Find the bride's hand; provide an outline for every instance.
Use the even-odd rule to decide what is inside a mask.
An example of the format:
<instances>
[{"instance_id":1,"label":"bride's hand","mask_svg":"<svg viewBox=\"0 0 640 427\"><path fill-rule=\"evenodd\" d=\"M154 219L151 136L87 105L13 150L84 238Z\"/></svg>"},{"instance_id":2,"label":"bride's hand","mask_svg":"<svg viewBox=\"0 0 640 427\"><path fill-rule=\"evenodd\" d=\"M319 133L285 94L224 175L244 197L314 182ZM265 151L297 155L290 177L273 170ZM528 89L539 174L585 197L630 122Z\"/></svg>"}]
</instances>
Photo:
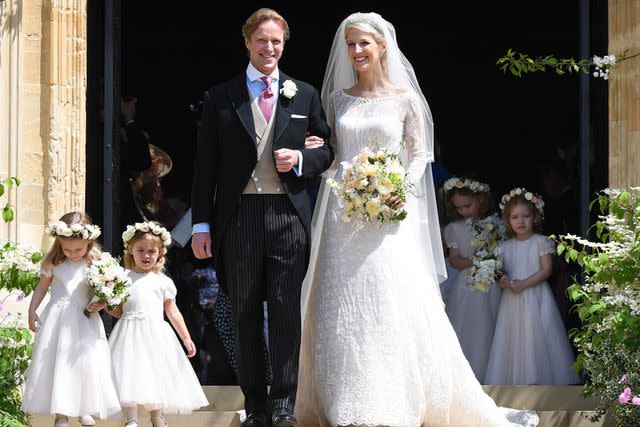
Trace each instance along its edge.
<instances>
[{"instance_id":1,"label":"bride's hand","mask_svg":"<svg viewBox=\"0 0 640 427\"><path fill-rule=\"evenodd\" d=\"M305 148L307 149L318 148L324 145L324 140L321 138L316 136L310 135L305 138Z\"/></svg>"},{"instance_id":2,"label":"bride's hand","mask_svg":"<svg viewBox=\"0 0 640 427\"><path fill-rule=\"evenodd\" d=\"M403 208L404 204L400 196L392 196L387 200L386 204L392 208L397 209Z\"/></svg>"}]
</instances>

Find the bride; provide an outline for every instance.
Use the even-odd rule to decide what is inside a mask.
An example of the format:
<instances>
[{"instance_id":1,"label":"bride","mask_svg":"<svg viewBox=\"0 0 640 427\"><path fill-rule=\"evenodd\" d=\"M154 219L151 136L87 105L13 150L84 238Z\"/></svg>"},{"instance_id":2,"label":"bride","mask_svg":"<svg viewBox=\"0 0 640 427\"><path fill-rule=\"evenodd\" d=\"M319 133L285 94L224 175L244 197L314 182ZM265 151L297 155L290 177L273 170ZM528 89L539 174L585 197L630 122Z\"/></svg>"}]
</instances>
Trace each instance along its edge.
<instances>
[{"instance_id":1,"label":"bride","mask_svg":"<svg viewBox=\"0 0 640 427\"><path fill-rule=\"evenodd\" d=\"M315 245L312 249L312 261L303 292L303 330L296 414L300 426L489 426L536 425L539 417L531 412L499 408L483 391L463 354L444 310L438 283L446 276L429 162L433 161L433 125L428 105L419 87L413 68L398 48L394 27L376 13L354 13L342 22L335 36L324 80L322 93L338 161L349 161L365 147L389 149L400 154L407 173L405 179L415 190L408 195L404 207L409 213L404 221L386 224L342 222L338 197L324 187L316 208ZM401 206L401 200L392 200L394 206Z\"/></svg>"}]
</instances>

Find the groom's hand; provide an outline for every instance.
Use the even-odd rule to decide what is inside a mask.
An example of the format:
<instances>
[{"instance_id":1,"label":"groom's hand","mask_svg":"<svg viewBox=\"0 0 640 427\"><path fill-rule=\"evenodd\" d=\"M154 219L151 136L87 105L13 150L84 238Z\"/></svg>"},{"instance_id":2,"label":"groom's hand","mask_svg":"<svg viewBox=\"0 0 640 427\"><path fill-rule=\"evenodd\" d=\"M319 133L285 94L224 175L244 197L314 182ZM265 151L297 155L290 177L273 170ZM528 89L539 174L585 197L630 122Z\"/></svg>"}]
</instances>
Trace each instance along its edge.
<instances>
[{"instance_id":1,"label":"groom's hand","mask_svg":"<svg viewBox=\"0 0 640 427\"><path fill-rule=\"evenodd\" d=\"M209 233L203 232L198 233L194 233L192 236L191 246L195 257L199 259L203 259L212 257L211 246L211 237Z\"/></svg>"},{"instance_id":2,"label":"groom's hand","mask_svg":"<svg viewBox=\"0 0 640 427\"><path fill-rule=\"evenodd\" d=\"M274 150L274 156L276 165L276 169L280 172L285 173L290 171L293 167L298 165L298 151L285 148Z\"/></svg>"}]
</instances>

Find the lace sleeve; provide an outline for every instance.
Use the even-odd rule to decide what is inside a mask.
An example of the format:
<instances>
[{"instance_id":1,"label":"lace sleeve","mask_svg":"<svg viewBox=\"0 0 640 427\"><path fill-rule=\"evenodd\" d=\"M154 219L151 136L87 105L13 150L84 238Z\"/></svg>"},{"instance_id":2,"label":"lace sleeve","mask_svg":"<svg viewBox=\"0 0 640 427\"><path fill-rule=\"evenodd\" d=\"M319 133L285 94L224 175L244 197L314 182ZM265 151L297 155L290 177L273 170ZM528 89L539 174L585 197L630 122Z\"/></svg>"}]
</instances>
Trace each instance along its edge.
<instances>
[{"instance_id":1,"label":"lace sleeve","mask_svg":"<svg viewBox=\"0 0 640 427\"><path fill-rule=\"evenodd\" d=\"M541 256L549 254L554 254L555 252L555 246L554 244L548 237L544 236L539 236L536 243L537 243L538 252L539 256Z\"/></svg>"},{"instance_id":2,"label":"lace sleeve","mask_svg":"<svg viewBox=\"0 0 640 427\"><path fill-rule=\"evenodd\" d=\"M336 160L339 158L338 153L337 141L336 137L335 124L335 110L336 112L335 104L337 100L337 91L330 94L328 101L326 103L325 112L326 114L327 124L331 130L331 133L329 143L333 150L334 156L334 160L328 169L333 169L337 168L338 161Z\"/></svg>"},{"instance_id":3,"label":"lace sleeve","mask_svg":"<svg viewBox=\"0 0 640 427\"><path fill-rule=\"evenodd\" d=\"M425 144L426 132L424 120L420 105L414 97L409 97L404 122L404 141L408 156L408 161L405 166L406 172L406 181L410 184L416 184L423 176L428 159Z\"/></svg>"}]
</instances>

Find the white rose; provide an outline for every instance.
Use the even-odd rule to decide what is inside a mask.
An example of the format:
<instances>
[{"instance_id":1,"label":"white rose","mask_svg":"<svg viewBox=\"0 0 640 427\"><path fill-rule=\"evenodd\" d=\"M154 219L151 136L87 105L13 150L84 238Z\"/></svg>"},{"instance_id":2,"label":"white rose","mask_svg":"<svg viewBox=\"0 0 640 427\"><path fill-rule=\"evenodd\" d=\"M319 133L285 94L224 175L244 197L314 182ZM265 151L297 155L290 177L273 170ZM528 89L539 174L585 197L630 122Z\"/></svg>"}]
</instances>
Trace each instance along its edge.
<instances>
[{"instance_id":1,"label":"white rose","mask_svg":"<svg viewBox=\"0 0 640 427\"><path fill-rule=\"evenodd\" d=\"M81 231L83 228L84 227L80 224L72 224L70 227L71 229L74 233L77 232Z\"/></svg>"},{"instance_id":2,"label":"white rose","mask_svg":"<svg viewBox=\"0 0 640 427\"><path fill-rule=\"evenodd\" d=\"M280 89L280 93L286 97L290 99L294 96L296 95L298 89L296 84L292 81L290 80L286 80L283 84L282 88Z\"/></svg>"}]
</instances>

